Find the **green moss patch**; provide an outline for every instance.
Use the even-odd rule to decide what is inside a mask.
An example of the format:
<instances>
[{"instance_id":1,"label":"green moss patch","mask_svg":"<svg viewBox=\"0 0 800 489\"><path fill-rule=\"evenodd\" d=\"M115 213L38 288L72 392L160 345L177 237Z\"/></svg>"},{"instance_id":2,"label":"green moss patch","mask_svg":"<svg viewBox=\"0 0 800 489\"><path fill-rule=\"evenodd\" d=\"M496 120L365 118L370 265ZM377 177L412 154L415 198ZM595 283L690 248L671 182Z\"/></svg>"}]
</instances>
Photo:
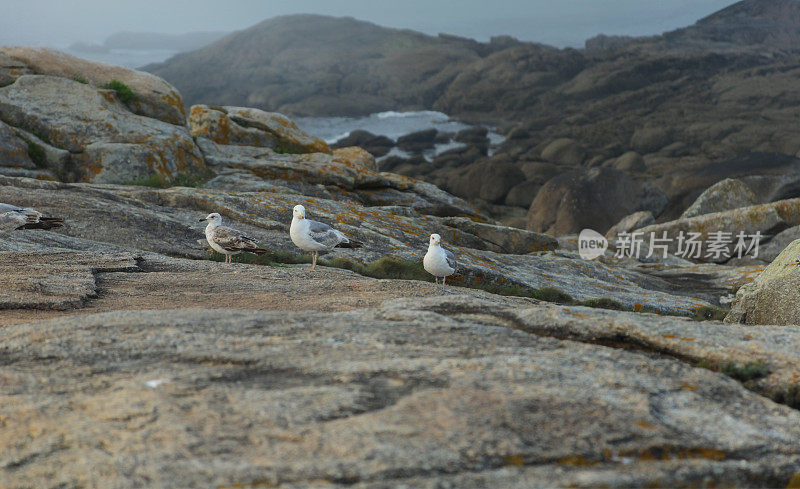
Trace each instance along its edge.
<instances>
[{"instance_id":1,"label":"green moss patch","mask_svg":"<svg viewBox=\"0 0 800 489\"><path fill-rule=\"evenodd\" d=\"M155 188L186 187L197 188L201 188L215 175L210 169L188 174L182 173L170 179L157 174L153 174L140 178L129 183L129 185L150 187Z\"/></svg>"},{"instance_id":2,"label":"green moss patch","mask_svg":"<svg viewBox=\"0 0 800 489\"><path fill-rule=\"evenodd\" d=\"M699 308L694 311L692 318L697 321L701 321L714 320L722 321L725 317L730 311L727 309L723 309L718 307L710 306L705 306Z\"/></svg>"},{"instance_id":3,"label":"green moss patch","mask_svg":"<svg viewBox=\"0 0 800 489\"><path fill-rule=\"evenodd\" d=\"M129 104L137 100L138 96L134 93L132 89L124 83L118 80L112 80L104 85L100 88L110 89L115 91L119 100L126 104Z\"/></svg>"},{"instance_id":4,"label":"green moss patch","mask_svg":"<svg viewBox=\"0 0 800 489\"><path fill-rule=\"evenodd\" d=\"M46 155L43 147L25 136L17 130L16 135L27 144L27 153L29 157L37 167L44 168L47 166Z\"/></svg>"}]
</instances>

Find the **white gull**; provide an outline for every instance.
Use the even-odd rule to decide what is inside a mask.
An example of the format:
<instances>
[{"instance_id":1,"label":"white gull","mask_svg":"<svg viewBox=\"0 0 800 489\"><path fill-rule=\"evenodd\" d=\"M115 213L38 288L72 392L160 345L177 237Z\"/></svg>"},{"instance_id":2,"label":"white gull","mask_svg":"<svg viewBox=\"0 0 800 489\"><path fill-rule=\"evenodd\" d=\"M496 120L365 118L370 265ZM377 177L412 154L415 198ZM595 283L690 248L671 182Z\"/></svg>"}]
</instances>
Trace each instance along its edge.
<instances>
[{"instance_id":1,"label":"white gull","mask_svg":"<svg viewBox=\"0 0 800 489\"><path fill-rule=\"evenodd\" d=\"M306 212L304 206L300 205L296 205L293 210L293 219L290 228L290 236L294 244L302 250L307 251L312 253L312 264L311 271L315 268L319 251L329 251L336 247L347 248L358 248L362 247L362 243L350 239L341 232L326 224L306 218Z\"/></svg>"},{"instance_id":2,"label":"white gull","mask_svg":"<svg viewBox=\"0 0 800 489\"><path fill-rule=\"evenodd\" d=\"M446 277L452 275L457 267L457 262L453 253L445 249L441 245L441 236L433 233L430 237L429 248L423 260L424 269L434 276L437 284L439 278L442 278L442 285L445 284Z\"/></svg>"}]
</instances>

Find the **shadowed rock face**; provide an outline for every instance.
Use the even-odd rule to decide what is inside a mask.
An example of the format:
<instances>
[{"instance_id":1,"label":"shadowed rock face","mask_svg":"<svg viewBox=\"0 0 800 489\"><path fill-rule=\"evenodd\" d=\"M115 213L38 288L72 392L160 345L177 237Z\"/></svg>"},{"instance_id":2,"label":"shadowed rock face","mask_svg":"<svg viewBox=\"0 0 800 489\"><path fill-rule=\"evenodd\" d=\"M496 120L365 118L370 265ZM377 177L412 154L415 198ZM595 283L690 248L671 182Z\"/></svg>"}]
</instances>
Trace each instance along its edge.
<instances>
[{"instance_id":1,"label":"shadowed rock face","mask_svg":"<svg viewBox=\"0 0 800 489\"><path fill-rule=\"evenodd\" d=\"M649 211L657 216L666 206L667 199L656 187L633 180L624 173L608 168L599 168L581 172L575 172L555 177L543 186L530 206L528 217L528 229L555 235L574 234L588 228L604 233L622 218L637 211Z\"/></svg>"}]
</instances>

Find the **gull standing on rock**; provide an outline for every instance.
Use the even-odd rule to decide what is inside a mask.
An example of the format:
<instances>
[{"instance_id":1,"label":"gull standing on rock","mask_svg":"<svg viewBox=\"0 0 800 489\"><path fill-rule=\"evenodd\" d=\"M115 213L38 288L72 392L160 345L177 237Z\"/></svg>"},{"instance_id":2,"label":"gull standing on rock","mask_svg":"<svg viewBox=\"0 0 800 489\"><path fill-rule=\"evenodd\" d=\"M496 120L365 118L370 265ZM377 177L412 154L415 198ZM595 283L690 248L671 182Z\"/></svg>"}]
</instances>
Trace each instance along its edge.
<instances>
[{"instance_id":1,"label":"gull standing on rock","mask_svg":"<svg viewBox=\"0 0 800 489\"><path fill-rule=\"evenodd\" d=\"M293 218L290 229L290 237L295 245L302 250L307 251L312 253L312 265L311 270L314 270L317 262L318 252L323 251L329 251L336 247L347 248L358 248L362 247L362 243L350 239L341 232L324 223L306 219L305 210L304 206L300 205L296 205L293 210Z\"/></svg>"},{"instance_id":2,"label":"gull standing on rock","mask_svg":"<svg viewBox=\"0 0 800 489\"><path fill-rule=\"evenodd\" d=\"M211 248L225 255L225 263L231 263L231 259L233 255L243 252L253 253L259 255L270 252L266 249L259 248L255 240L247 236L243 233L237 230L222 225L222 218L220 214L216 213L211 213L206 218L198 220L199 222L208 221L205 231L206 238Z\"/></svg>"},{"instance_id":3,"label":"gull standing on rock","mask_svg":"<svg viewBox=\"0 0 800 489\"><path fill-rule=\"evenodd\" d=\"M0 233L4 233L20 229L41 229L46 230L63 226L63 219L57 218L43 217L41 213L31 208L22 208L8 204L0 203Z\"/></svg>"},{"instance_id":4,"label":"gull standing on rock","mask_svg":"<svg viewBox=\"0 0 800 489\"><path fill-rule=\"evenodd\" d=\"M442 278L442 285L445 285L446 277L452 275L457 267L457 262L452 252L444 249L441 245L441 236L433 233L430 237L429 248L423 260L424 269L434 276L437 284L440 277Z\"/></svg>"}]
</instances>

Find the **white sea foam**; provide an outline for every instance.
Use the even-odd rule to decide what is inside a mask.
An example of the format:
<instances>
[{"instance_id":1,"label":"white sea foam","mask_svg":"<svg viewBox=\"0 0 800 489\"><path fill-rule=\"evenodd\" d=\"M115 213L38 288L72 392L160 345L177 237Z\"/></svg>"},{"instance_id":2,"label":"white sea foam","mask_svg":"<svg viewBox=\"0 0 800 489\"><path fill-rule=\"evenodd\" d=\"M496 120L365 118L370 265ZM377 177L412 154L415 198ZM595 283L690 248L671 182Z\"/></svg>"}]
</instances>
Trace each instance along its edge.
<instances>
[{"instance_id":1,"label":"white sea foam","mask_svg":"<svg viewBox=\"0 0 800 489\"><path fill-rule=\"evenodd\" d=\"M446 122L450 119L448 115L437 111L425 111L411 111L407 112L387 111L375 114L373 115L379 119L404 118L419 118L428 119L432 121Z\"/></svg>"}]
</instances>

